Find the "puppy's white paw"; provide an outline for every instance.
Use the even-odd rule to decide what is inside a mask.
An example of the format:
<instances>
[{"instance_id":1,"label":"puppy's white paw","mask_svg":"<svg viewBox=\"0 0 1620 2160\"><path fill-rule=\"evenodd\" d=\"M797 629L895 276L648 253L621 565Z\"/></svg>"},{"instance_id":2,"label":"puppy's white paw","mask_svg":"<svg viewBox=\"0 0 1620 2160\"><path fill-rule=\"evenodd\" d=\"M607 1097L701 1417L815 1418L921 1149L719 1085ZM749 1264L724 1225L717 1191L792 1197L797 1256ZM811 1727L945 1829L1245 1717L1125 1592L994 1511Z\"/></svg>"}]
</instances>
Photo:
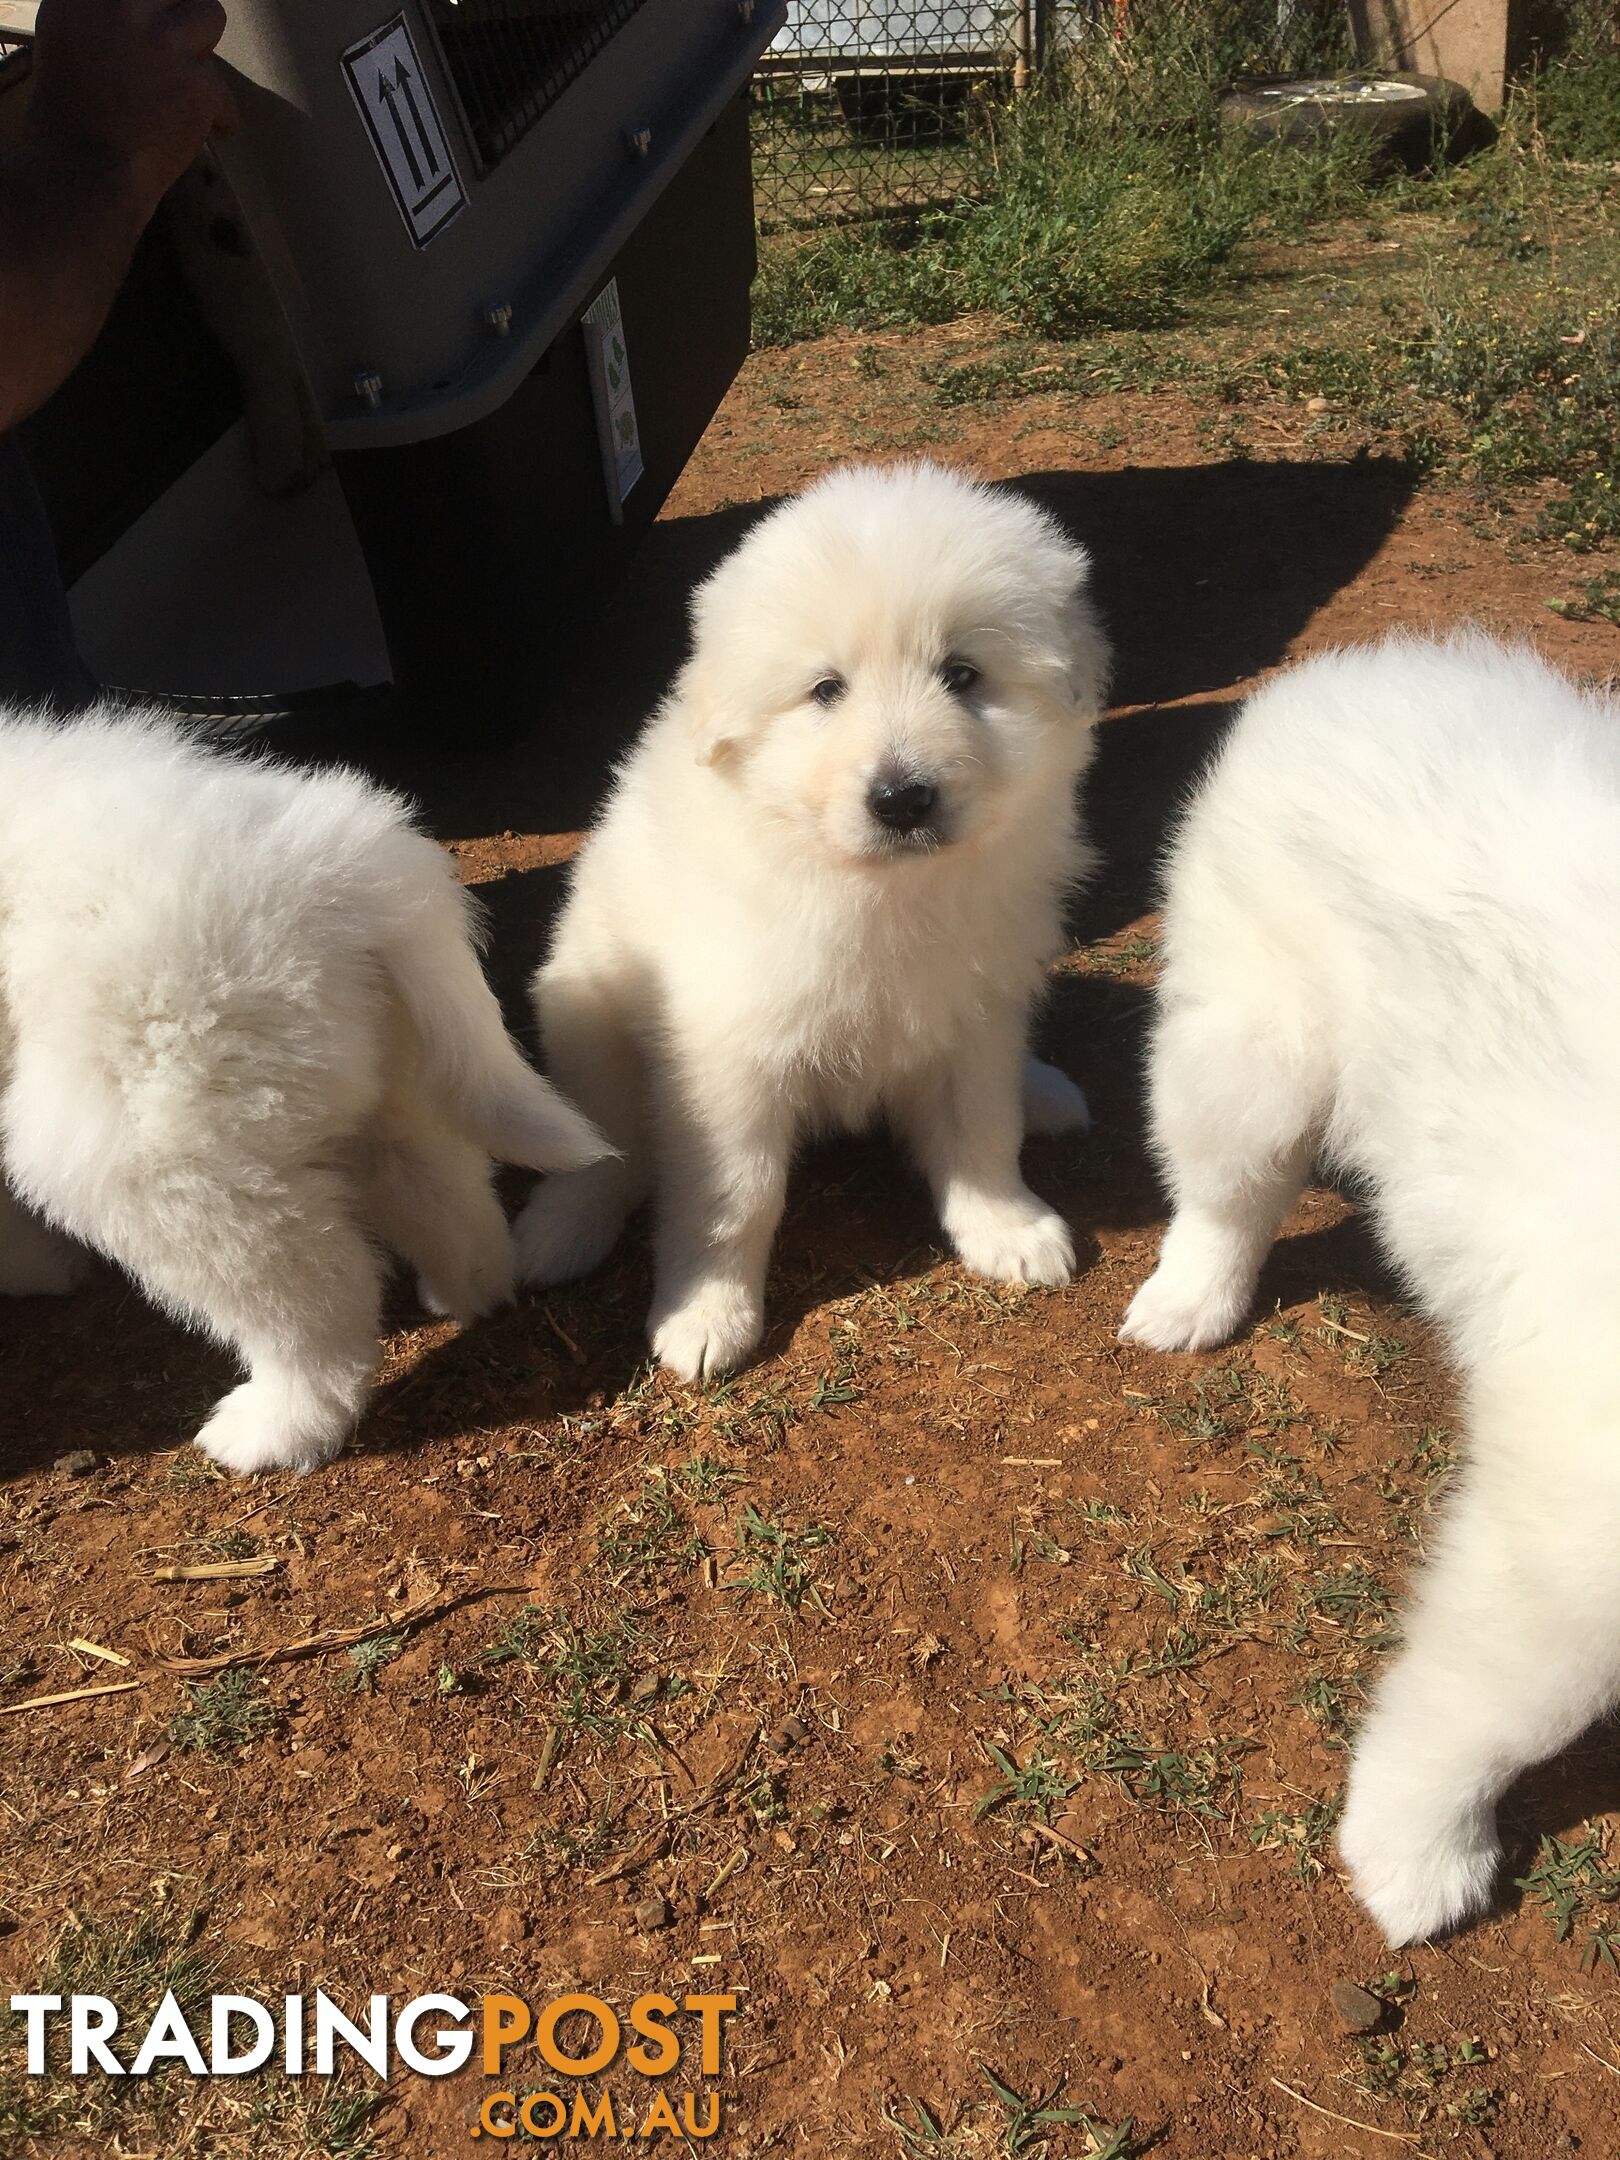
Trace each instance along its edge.
<instances>
[{"instance_id":1,"label":"puppy's white paw","mask_svg":"<svg viewBox=\"0 0 1620 2160\"><path fill-rule=\"evenodd\" d=\"M1023 1083L1023 1109L1026 1135L1042 1137L1089 1131L1092 1121L1087 1099L1081 1087L1053 1065L1031 1057L1025 1060Z\"/></svg>"},{"instance_id":2,"label":"puppy's white paw","mask_svg":"<svg viewBox=\"0 0 1620 2160\"><path fill-rule=\"evenodd\" d=\"M514 1231L519 1279L529 1284L546 1285L565 1283L591 1273L607 1259L623 1228L627 1209L604 1182L589 1170L547 1177L536 1189L516 1220Z\"/></svg>"},{"instance_id":3,"label":"puppy's white paw","mask_svg":"<svg viewBox=\"0 0 1620 2160\"><path fill-rule=\"evenodd\" d=\"M1358 1898L1372 1915L1392 1948L1438 1937L1484 1910L1490 1898L1502 1855L1491 1809L1450 1809L1436 1815L1412 1808L1408 1802L1382 1797L1363 1779L1354 1777L1338 1841Z\"/></svg>"},{"instance_id":4,"label":"puppy's white paw","mask_svg":"<svg viewBox=\"0 0 1620 2160\"><path fill-rule=\"evenodd\" d=\"M1182 1271L1164 1265L1136 1292L1119 1330L1119 1339L1167 1352L1204 1350L1228 1340L1237 1330L1246 1314L1251 1294L1246 1284L1226 1281L1193 1280Z\"/></svg>"},{"instance_id":5,"label":"puppy's white paw","mask_svg":"<svg viewBox=\"0 0 1620 2160\"><path fill-rule=\"evenodd\" d=\"M957 1214L949 1229L961 1262L976 1274L1003 1283L1057 1286L1071 1279L1075 1262L1073 1239L1064 1219L1029 1195L1017 1200L982 1202Z\"/></svg>"},{"instance_id":6,"label":"puppy's white paw","mask_svg":"<svg viewBox=\"0 0 1620 2160\"><path fill-rule=\"evenodd\" d=\"M281 1469L305 1474L337 1456L356 1420L348 1408L319 1400L312 1391L291 1388L280 1382L249 1380L224 1397L196 1435L196 1445L225 1471L240 1476Z\"/></svg>"},{"instance_id":7,"label":"puppy's white paw","mask_svg":"<svg viewBox=\"0 0 1620 2160\"><path fill-rule=\"evenodd\" d=\"M661 1364L688 1382L718 1377L741 1363L756 1349L763 1335L763 1314L760 1305L734 1285L704 1285L672 1311L653 1318L650 1333L651 1347Z\"/></svg>"}]
</instances>

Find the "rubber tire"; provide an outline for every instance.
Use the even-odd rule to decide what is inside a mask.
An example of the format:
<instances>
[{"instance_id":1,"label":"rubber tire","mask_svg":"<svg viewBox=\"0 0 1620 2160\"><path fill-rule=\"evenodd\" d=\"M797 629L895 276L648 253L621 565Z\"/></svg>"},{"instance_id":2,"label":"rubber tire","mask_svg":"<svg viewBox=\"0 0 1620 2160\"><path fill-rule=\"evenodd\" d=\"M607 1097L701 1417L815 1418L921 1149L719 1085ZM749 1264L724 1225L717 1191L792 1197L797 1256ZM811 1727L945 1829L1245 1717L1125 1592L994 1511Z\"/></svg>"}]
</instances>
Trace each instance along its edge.
<instances>
[{"instance_id":1,"label":"rubber tire","mask_svg":"<svg viewBox=\"0 0 1620 2160\"><path fill-rule=\"evenodd\" d=\"M1443 78L1394 71L1354 75L1343 79L1255 75L1236 78L1217 98L1222 118L1264 141L1315 143L1347 127L1376 140L1384 157L1412 172L1424 170L1440 158L1455 160L1493 140L1495 131L1463 87ZM1387 87L1393 95L1367 95Z\"/></svg>"}]
</instances>

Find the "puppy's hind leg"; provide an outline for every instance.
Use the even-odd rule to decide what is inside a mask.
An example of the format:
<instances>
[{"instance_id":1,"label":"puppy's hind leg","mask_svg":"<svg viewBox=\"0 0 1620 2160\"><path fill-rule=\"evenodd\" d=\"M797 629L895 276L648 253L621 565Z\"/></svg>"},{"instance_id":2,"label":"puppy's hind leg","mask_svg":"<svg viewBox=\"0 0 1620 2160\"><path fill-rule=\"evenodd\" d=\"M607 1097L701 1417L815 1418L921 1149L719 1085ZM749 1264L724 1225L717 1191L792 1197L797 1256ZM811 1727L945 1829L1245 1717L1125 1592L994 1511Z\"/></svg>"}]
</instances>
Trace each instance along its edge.
<instances>
[{"instance_id":1,"label":"puppy's hind leg","mask_svg":"<svg viewBox=\"0 0 1620 2160\"><path fill-rule=\"evenodd\" d=\"M337 1455L358 1417L377 1358L381 1270L376 1253L356 1222L347 1180L330 1168L310 1166L266 1174L250 1189L195 1175L159 1189L132 1185L95 1225L95 1241L161 1302L239 1352L250 1376L221 1400L196 1436L198 1446L223 1467L238 1474L276 1469L309 1470Z\"/></svg>"},{"instance_id":2,"label":"puppy's hind leg","mask_svg":"<svg viewBox=\"0 0 1620 2160\"><path fill-rule=\"evenodd\" d=\"M1049 1137L1089 1131L1092 1120L1087 1099L1082 1089L1060 1069L1031 1055L1025 1058L1023 1072L1024 1129L1028 1136Z\"/></svg>"},{"instance_id":3,"label":"puppy's hind leg","mask_svg":"<svg viewBox=\"0 0 1620 2160\"><path fill-rule=\"evenodd\" d=\"M515 1257L511 1232L495 1191L491 1163L480 1147L444 1126L421 1106L394 1102L379 1117L365 1143L359 1174L366 1215L377 1235L417 1271L419 1297L429 1311L469 1323L509 1301L514 1289Z\"/></svg>"},{"instance_id":4,"label":"puppy's hind leg","mask_svg":"<svg viewBox=\"0 0 1620 2160\"><path fill-rule=\"evenodd\" d=\"M1613 1384L1592 1369L1571 1377L1571 1360L1546 1360L1540 1372L1487 1373L1471 1392L1474 1454L1405 1622L1405 1648L1379 1689L1355 1746L1339 1843L1358 1895L1394 1945L1426 1939L1471 1916L1486 1904L1500 1857L1494 1803L1521 1771L1559 1751L1620 1699L1620 1479Z\"/></svg>"},{"instance_id":5,"label":"puppy's hind leg","mask_svg":"<svg viewBox=\"0 0 1620 2160\"><path fill-rule=\"evenodd\" d=\"M1265 1252L1308 1175L1324 1091L1306 1041L1276 1014L1236 997L1228 1002L1202 998L1169 1004L1159 1021L1153 1051L1150 1091L1152 1137L1170 1188L1174 1211L1154 1275L1137 1291L1120 1330L1121 1337L1164 1351L1199 1350L1228 1339L1248 1312Z\"/></svg>"},{"instance_id":6,"label":"puppy's hind leg","mask_svg":"<svg viewBox=\"0 0 1620 2160\"><path fill-rule=\"evenodd\" d=\"M621 1004L624 986L554 961L539 970L532 989L550 1078L620 1151L619 1156L542 1179L514 1225L519 1272L523 1281L540 1284L567 1282L590 1273L609 1256L629 1216L645 1197L649 1186L640 1052Z\"/></svg>"}]
</instances>

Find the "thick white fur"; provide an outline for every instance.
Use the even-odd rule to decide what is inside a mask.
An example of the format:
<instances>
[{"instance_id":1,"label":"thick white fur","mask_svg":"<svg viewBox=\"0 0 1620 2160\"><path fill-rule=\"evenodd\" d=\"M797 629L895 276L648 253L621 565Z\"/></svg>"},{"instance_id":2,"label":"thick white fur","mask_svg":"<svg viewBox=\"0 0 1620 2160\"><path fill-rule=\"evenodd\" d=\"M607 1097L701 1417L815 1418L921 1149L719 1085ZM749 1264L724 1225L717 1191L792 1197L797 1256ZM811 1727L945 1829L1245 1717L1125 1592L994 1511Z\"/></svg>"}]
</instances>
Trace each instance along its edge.
<instances>
[{"instance_id":1,"label":"thick white fur","mask_svg":"<svg viewBox=\"0 0 1620 2160\"><path fill-rule=\"evenodd\" d=\"M606 1256L634 1204L657 1186L657 1267L650 1339L661 1361L689 1380L726 1371L753 1352L762 1335L764 1279L796 1136L809 1128L858 1128L886 1115L928 1174L946 1231L967 1266L997 1280L1062 1283L1074 1265L1067 1225L1023 1185L1017 1158L1025 1129L1083 1125L1084 1097L1060 1073L1025 1062L1029 1014L1060 938L1062 897L1087 860L1075 800L1103 690L1106 651L1089 602L1086 555L1029 502L926 465L838 472L767 516L695 597L691 659L627 760L584 851L535 998L550 1069L622 1151L619 1158L542 1187L517 1224L526 1276L548 1282L582 1274ZM938 788L943 831L899 843L868 812L868 786L886 771ZM976 685L954 694L940 675L953 658L978 668ZM834 705L817 705L811 687L833 673L847 686Z\"/></svg>"},{"instance_id":2,"label":"thick white fur","mask_svg":"<svg viewBox=\"0 0 1620 2160\"><path fill-rule=\"evenodd\" d=\"M1122 1333L1160 1349L1199 1349L1224 1339L1245 1316L1265 1251L1317 1148L1367 1182L1380 1237L1448 1338L1462 1369L1469 1455L1406 1621L1406 1645L1379 1690L1354 1752L1340 1842L1358 1893L1394 1944L1433 1936L1485 1904L1499 1859L1494 1802L1520 1770L1558 1750L1620 1696L1620 1377L1614 1357L1620 1262L1620 705L1579 691L1532 655L1464 634L1440 645L1402 640L1313 660L1264 688L1248 705L1187 817L1170 859L1163 977L1152 1066L1152 1129L1176 1205L1157 1271L1132 1303Z\"/></svg>"},{"instance_id":3,"label":"thick white fur","mask_svg":"<svg viewBox=\"0 0 1620 2160\"><path fill-rule=\"evenodd\" d=\"M151 715L104 708L68 724L0 714L0 1133L10 1194L0 1182L0 1289L16 1294L71 1288L76 1238L123 1265L158 1302L239 1351L250 1376L218 1405L197 1437L205 1452L232 1471L311 1467L338 1452L358 1413L376 1357L382 1243L410 1261L431 1307L470 1319L510 1295L512 1239L491 1185L490 1155L537 1167L573 1167L602 1155L601 1137L522 1061L474 956L472 911L439 848L412 828L400 801L349 772L309 775L209 754Z\"/></svg>"}]
</instances>

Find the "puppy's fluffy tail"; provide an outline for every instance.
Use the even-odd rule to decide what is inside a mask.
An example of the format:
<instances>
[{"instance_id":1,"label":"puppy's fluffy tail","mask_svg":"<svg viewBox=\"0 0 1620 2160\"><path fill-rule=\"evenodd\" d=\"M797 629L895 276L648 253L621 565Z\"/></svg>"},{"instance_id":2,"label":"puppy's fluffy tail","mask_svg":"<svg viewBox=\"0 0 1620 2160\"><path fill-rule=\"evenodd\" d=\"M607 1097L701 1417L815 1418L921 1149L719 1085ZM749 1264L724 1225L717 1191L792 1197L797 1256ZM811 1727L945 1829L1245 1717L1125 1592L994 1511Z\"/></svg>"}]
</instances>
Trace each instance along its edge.
<instances>
[{"instance_id":1,"label":"puppy's fluffy tail","mask_svg":"<svg viewBox=\"0 0 1620 2160\"><path fill-rule=\"evenodd\" d=\"M399 936L386 944L382 958L416 1036L421 1083L447 1117L497 1160L544 1171L576 1170L617 1152L595 1126L527 1063L508 1033L477 956L478 910L451 874L440 849L419 834L400 835L409 844L411 860L392 865L408 902Z\"/></svg>"}]
</instances>

